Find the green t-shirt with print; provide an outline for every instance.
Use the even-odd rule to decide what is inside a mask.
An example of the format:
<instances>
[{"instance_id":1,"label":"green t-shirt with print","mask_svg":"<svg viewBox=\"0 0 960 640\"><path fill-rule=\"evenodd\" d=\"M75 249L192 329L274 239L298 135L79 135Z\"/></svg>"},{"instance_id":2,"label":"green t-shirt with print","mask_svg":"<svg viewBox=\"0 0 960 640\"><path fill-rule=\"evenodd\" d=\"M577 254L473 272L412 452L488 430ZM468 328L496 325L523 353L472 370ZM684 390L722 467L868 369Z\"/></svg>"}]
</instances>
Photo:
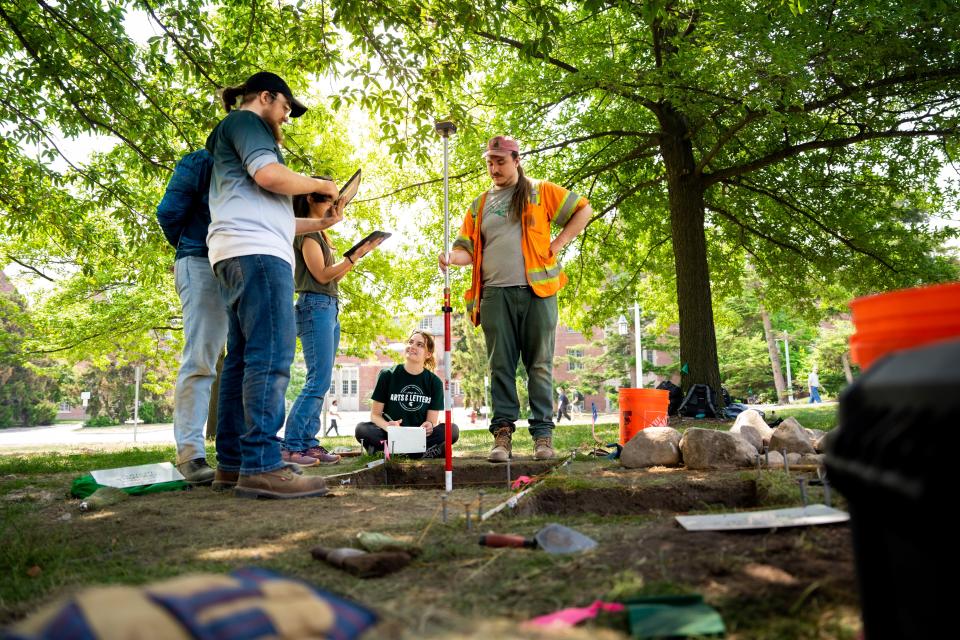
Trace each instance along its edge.
<instances>
[{"instance_id":1,"label":"green t-shirt with print","mask_svg":"<svg viewBox=\"0 0 960 640\"><path fill-rule=\"evenodd\" d=\"M388 420L400 420L402 426L420 426L426 420L428 410L440 410L444 409L443 384L439 377L425 368L420 374L414 375L407 372L401 363L390 369L386 369L381 372L372 395L372 400L383 403L385 418L389 416Z\"/></svg>"}]
</instances>

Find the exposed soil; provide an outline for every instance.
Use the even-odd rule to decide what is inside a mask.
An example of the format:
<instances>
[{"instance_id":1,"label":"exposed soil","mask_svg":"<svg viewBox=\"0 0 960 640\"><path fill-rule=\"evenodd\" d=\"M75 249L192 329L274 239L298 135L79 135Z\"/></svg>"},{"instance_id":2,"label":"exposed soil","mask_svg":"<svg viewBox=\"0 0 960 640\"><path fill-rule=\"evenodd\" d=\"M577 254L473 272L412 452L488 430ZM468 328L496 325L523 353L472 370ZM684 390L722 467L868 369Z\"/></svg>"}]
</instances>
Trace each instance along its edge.
<instances>
[{"instance_id":1,"label":"exposed soil","mask_svg":"<svg viewBox=\"0 0 960 640\"><path fill-rule=\"evenodd\" d=\"M679 481L667 486L649 486L637 489L621 488L583 488L575 490L548 488L536 492L517 506L518 515L564 515L590 513L600 515L634 515L655 512L684 512L711 507L724 507L730 509L755 507L757 503L757 486L752 480L725 479L715 483Z\"/></svg>"},{"instance_id":2,"label":"exposed soil","mask_svg":"<svg viewBox=\"0 0 960 640\"><path fill-rule=\"evenodd\" d=\"M759 502L755 483L743 472L691 472L676 469L626 470L605 460L579 461L550 473L551 464L517 459L511 465L511 475L544 475L547 479L512 511L508 510L467 531L462 514L468 506L474 514L481 488L485 510L508 498L505 466L458 458L453 492L448 494L449 522L440 522L443 466L435 461L389 464L386 487L382 466L351 476L351 484L339 485L340 475L330 497L290 501L247 500L202 489L132 498L99 512L79 515L76 501L55 500L38 506L30 521L5 544L11 557L18 553L11 575L21 576L37 563L48 586L30 597L0 601L0 624L24 616L41 603L99 581L142 582L195 571L222 572L253 564L301 578L371 606L384 620L369 638L435 638L546 637L518 625L524 620L562 608L639 593L698 592L720 611L728 627L728 638L853 638L859 627L851 544L848 526L811 527L757 532L686 532L674 522L675 513L699 510L720 511L753 507ZM361 580L309 558L313 546L352 546L359 531L379 531L422 543L424 554L401 572L377 580ZM599 547L585 554L551 555L536 550L483 548L476 543L482 531L531 535L549 521L558 521L596 539ZM595 628L571 633L565 637L627 637Z\"/></svg>"},{"instance_id":3,"label":"exposed soil","mask_svg":"<svg viewBox=\"0 0 960 640\"><path fill-rule=\"evenodd\" d=\"M349 484L361 488L393 486L397 487L423 489L436 489L444 487L444 466L438 462L408 462L396 463L392 462L351 474ZM455 487L497 487L508 488L512 481L523 475L530 477L542 476L558 465L558 461L517 460L508 464L493 464L480 460L458 459L454 475ZM340 477L335 481L342 482L347 477Z\"/></svg>"}]
</instances>

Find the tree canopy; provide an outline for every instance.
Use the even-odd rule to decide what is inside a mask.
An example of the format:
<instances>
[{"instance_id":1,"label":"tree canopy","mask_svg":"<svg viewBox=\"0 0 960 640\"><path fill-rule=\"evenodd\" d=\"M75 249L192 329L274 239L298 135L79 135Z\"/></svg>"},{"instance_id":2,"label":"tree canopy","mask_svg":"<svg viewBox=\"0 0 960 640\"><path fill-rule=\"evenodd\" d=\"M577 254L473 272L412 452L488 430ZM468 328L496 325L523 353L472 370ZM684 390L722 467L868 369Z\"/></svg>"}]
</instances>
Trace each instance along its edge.
<instances>
[{"instance_id":1,"label":"tree canopy","mask_svg":"<svg viewBox=\"0 0 960 640\"><path fill-rule=\"evenodd\" d=\"M342 81L328 108L315 108L289 133L287 147L293 168L312 172L343 167L348 128L344 112L360 108L375 122L382 193L396 192L390 200L370 202L360 220L384 216L378 202L438 202L435 119L451 116L461 127L453 142L454 213L485 185L479 153L487 136L507 132L522 141L528 173L566 185L591 198L597 217L565 257L571 284L562 294L585 324L611 316L642 292L645 306L668 310L679 319L681 360L688 365L684 383L720 384L712 295L738 291L746 277L763 279L770 307L801 300L829 306L852 294L957 277L956 264L941 252L942 243L956 232L931 223L955 209L954 183L938 179L956 152L960 95L960 16L948 2L870 0L854 3L766 0L679 0L558 2L554 0L247 2L132 0L0 0L0 132L0 206L5 212L4 253L42 274L64 262L73 297L122 305L118 318L143 331L176 323L167 270L171 259L151 216L168 172L179 155L199 145L219 116L213 92L263 67L283 74L299 93L332 76ZM356 294L399 301L437 278L424 250L412 265L377 257L369 266L377 284ZM120 145L86 164L55 171L56 135L111 135ZM131 40L125 23L136 13L159 31L143 45ZM385 327L366 311L355 318L360 335L370 337ZM437 207L423 226L426 241L438 238ZM94 339L78 330L66 342L75 346Z\"/></svg>"}]
</instances>

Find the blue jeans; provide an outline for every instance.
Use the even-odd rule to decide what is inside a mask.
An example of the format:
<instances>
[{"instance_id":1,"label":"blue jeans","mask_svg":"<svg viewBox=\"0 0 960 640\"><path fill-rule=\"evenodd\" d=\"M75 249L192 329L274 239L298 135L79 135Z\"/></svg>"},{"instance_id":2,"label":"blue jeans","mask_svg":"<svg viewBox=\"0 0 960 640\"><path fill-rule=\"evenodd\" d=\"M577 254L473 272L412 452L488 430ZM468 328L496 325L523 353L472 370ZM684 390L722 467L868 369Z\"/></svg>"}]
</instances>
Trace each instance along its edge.
<instances>
[{"instance_id":1,"label":"blue jeans","mask_svg":"<svg viewBox=\"0 0 960 640\"><path fill-rule=\"evenodd\" d=\"M293 451L303 451L320 444L316 437L320 429L319 419L325 395L330 387L334 363L340 340L340 325L338 319L338 299L328 294L305 292L300 294L295 307L297 334L300 338L307 370L307 375L304 387L292 407L286 424L284 448Z\"/></svg>"},{"instance_id":2,"label":"blue jeans","mask_svg":"<svg viewBox=\"0 0 960 640\"><path fill-rule=\"evenodd\" d=\"M200 458L205 458L204 429L207 418L211 388L216 376L216 363L227 339L227 315L215 276L207 257L187 256L176 260L174 268L176 289L181 301L184 339L183 351L175 388L174 431L178 464Z\"/></svg>"},{"instance_id":3,"label":"blue jeans","mask_svg":"<svg viewBox=\"0 0 960 640\"><path fill-rule=\"evenodd\" d=\"M809 403L821 403L822 401L820 396L818 387L814 386L810 386L810 398Z\"/></svg>"},{"instance_id":4,"label":"blue jeans","mask_svg":"<svg viewBox=\"0 0 960 640\"><path fill-rule=\"evenodd\" d=\"M225 471L238 471L242 475L253 475L283 467L277 434L284 421L285 395L296 342L292 300L294 285L291 265L282 259L267 255L249 255L231 258L216 263L214 269L228 313L227 353L221 374L216 448L219 468Z\"/></svg>"}]
</instances>

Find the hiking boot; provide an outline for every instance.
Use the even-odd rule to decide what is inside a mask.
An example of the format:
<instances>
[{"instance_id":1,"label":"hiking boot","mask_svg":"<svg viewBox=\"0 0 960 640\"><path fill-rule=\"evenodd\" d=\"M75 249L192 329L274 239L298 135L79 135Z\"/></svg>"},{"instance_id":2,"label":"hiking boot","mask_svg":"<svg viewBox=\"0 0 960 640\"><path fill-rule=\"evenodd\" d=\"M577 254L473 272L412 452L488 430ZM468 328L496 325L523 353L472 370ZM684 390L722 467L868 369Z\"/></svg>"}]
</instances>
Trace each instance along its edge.
<instances>
[{"instance_id":1,"label":"hiking boot","mask_svg":"<svg viewBox=\"0 0 960 640\"><path fill-rule=\"evenodd\" d=\"M216 469L212 483L212 489L219 492L226 491L234 488L238 482L239 476L239 472L235 471L226 471L219 469Z\"/></svg>"},{"instance_id":2,"label":"hiking boot","mask_svg":"<svg viewBox=\"0 0 960 640\"><path fill-rule=\"evenodd\" d=\"M299 498L325 495L329 492L324 478L320 476L308 476L300 474L286 466L273 471L247 476L241 476L234 490L237 495L243 497L285 499Z\"/></svg>"},{"instance_id":3,"label":"hiking boot","mask_svg":"<svg viewBox=\"0 0 960 640\"><path fill-rule=\"evenodd\" d=\"M308 449L305 452L307 456L317 459L321 465L331 465L339 463L341 459L340 455L332 454L322 446L316 446Z\"/></svg>"},{"instance_id":4,"label":"hiking boot","mask_svg":"<svg viewBox=\"0 0 960 640\"><path fill-rule=\"evenodd\" d=\"M309 467L317 465L320 461L316 458L309 455L305 452L290 451L283 449L281 452L283 462L301 467Z\"/></svg>"},{"instance_id":5,"label":"hiking boot","mask_svg":"<svg viewBox=\"0 0 960 640\"><path fill-rule=\"evenodd\" d=\"M555 457L555 453L552 444L552 437L550 436L541 437L535 438L534 453L534 459L541 460L550 459Z\"/></svg>"},{"instance_id":6,"label":"hiking boot","mask_svg":"<svg viewBox=\"0 0 960 640\"><path fill-rule=\"evenodd\" d=\"M488 456L488 461L493 462L505 462L512 457L512 429L510 425L503 425L494 432L495 443Z\"/></svg>"},{"instance_id":7,"label":"hiking boot","mask_svg":"<svg viewBox=\"0 0 960 640\"><path fill-rule=\"evenodd\" d=\"M177 470L183 475L185 480L190 484L196 486L202 486L211 484L214 479L214 469L209 466L205 458L198 458L182 463L176 465Z\"/></svg>"}]
</instances>

